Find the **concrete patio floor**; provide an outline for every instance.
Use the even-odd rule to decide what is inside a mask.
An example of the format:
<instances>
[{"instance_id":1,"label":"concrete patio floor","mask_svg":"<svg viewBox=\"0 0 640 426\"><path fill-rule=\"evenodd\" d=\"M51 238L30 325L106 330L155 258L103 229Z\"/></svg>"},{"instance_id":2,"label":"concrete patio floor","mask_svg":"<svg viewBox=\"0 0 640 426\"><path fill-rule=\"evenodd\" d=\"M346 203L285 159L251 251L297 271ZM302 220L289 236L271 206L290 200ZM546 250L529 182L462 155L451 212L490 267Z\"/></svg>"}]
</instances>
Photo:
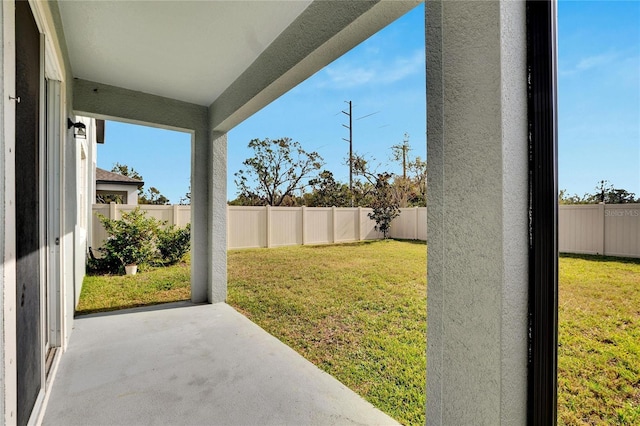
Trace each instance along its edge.
<instances>
[{"instance_id":1,"label":"concrete patio floor","mask_svg":"<svg viewBox=\"0 0 640 426\"><path fill-rule=\"evenodd\" d=\"M197 305L184 302L80 317L75 320L68 350L63 354L55 376L43 420L44 425L163 425L389 425L397 423L329 375L323 372L285 345L224 303Z\"/></svg>"}]
</instances>

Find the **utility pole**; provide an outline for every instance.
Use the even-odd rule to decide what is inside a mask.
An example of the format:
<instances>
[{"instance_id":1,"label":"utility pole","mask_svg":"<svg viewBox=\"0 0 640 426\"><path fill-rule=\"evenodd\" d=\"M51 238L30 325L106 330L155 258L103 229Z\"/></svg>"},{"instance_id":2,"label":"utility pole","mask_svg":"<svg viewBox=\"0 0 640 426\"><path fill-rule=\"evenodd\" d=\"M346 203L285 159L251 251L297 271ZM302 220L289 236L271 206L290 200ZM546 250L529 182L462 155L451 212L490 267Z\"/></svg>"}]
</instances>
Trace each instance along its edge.
<instances>
[{"instance_id":1,"label":"utility pole","mask_svg":"<svg viewBox=\"0 0 640 426\"><path fill-rule=\"evenodd\" d=\"M349 188L352 195L352 207L353 205L353 142L352 135L353 137L352 126L352 101L345 101L349 106L348 112L344 111L341 112L349 117L349 125L341 124L349 130L349 139L341 138L349 143Z\"/></svg>"},{"instance_id":2,"label":"utility pole","mask_svg":"<svg viewBox=\"0 0 640 426\"><path fill-rule=\"evenodd\" d=\"M393 159L396 161L402 159L403 178L400 184L400 188L402 191L402 198L400 202L401 207L405 207L407 202L408 194L409 186L410 188L409 182L407 182L407 163L408 151L410 150L409 143L409 134L405 132L403 142L404 143L395 145L391 147L393 154Z\"/></svg>"},{"instance_id":3,"label":"utility pole","mask_svg":"<svg viewBox=\"0 0 640 426\"><path fill-rule=\"evenodd\" d=\"M348 111L342 110L341 112L346 115L349 119L349 125L342 124L342 126L349 130L349 139L341 138L345 141L349 143L349 189L351 193L351 206L353 207L354 203L353 184L353 124L352 105L352 101L343 101L349 105ZM359 120L379 113L381 111L377 111L358 118L355 120Z\"/></svg>"},{"instance_id":4,"label":"utility pole","mask_svg":"<svg viewBox=\"0 0 640 426\"><path fill-rule=\"evenodd\" d=\"M404 139L402 145L395 145L391 148L394 150L394 158L398 161L400 158L400 150L402 153L403 178L406 182L407 154L410 149L409 144L409 134L405 132Z\"/></svg>"},{"instance_id":5,"label":"utility pole","mask_svg":"<svg viewBox=\"0 0 640 426\"><path fill-rule=\"evenodd\" d=\"M407 153L409 149L408 133L405 133L402 147L403 157L403 178L406 182L406 163Z\"/></svg>"}]
</instances>

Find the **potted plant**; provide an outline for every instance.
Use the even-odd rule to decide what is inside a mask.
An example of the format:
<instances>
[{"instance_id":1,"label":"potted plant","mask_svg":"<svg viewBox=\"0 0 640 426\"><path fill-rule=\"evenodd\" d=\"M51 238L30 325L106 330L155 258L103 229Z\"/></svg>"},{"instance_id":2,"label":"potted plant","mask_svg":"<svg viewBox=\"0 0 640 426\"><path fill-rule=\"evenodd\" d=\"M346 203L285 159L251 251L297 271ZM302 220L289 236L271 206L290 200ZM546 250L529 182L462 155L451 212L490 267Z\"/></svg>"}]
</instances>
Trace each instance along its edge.
<instances>
[{"instance_id":1,"label":"potted plant","mask_svg":"<svg viewBox=\"0 0 640 426\"><path fill-rule=\"evenodd\" d=\"M127 246L120 255L120 261L124 266L126 275L135 275L137 271L138 264L145 262L145 248L137 244Z\"/></svg>"}]
</instances>

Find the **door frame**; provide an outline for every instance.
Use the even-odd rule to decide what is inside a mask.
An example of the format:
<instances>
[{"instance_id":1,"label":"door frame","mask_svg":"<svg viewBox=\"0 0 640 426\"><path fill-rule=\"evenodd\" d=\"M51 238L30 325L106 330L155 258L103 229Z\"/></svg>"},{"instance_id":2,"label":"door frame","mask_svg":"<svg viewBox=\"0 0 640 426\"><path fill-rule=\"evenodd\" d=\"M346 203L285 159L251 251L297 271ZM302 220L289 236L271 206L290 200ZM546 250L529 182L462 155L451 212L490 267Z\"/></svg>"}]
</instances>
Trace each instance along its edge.
<instances>
[{"instance_id":1,"label":"door frame","mask_svg":"<svg viewBox=\"0 0 640 426\"><path fill-rule=\"evenodd\" d=\"M0 390L3 400L3 418L6 423L16 423L17 413L17 372L16 363L17 353L16 278L16 234L14 225L16 220L15 201L15 138L16 90L15 69L16 65L15 48L2 49L3 92L2 113L4 142L2 156L4 173L0 198L4 204L3 257L2 280L4 285L2 315L3 325L2 342L4 346L2 353L4 387ZM15 4L13 0L7 0L0 3L0 7L2 14L2 39L5 46L12 46L15 42Z\"/></svg>"},{"instance_id":2,"label":"door frame","mask_svg":"<svg viewBox=\"0 0 640 426\"><path fill-rule=\"evenodd\" d=\"M60 359L61 350L56 351L53 362L47 375L47 353L49 348L63 348L64 308L63 300L64 296L62 250L62 224L63 196L62 198L64 147L64 123L65 111L63 74L51 36L50 26L46 18L47 14L41 2L29 0L29 5L40 34L40 85L39 108L40 112L39 133L40 176L39 180L40 270L40 316L41 338L40 350L41 362L41 387L29 419L29 424L36 423L41 420L51 384Z\"/></svg>"},{"instance_id":3,"label":"door frame","mask_svg":"<svg viewBox=\"0 0 640 426\"><path fill-rule=\"evenodd\" d=\"M46 245L47 250L46 257L47 298L48 328L46 332L49 346L53 348L62 347L62 293L61 285L62 281L61 242L62 217L61 213L62 177L61 169L62 147L61 140L62 124L62 85L60 81L47 78L46 83L47 96L46 115L46 171L42 173L46 180L45 186L46 190Z\"/></svg>"}]
</instances>

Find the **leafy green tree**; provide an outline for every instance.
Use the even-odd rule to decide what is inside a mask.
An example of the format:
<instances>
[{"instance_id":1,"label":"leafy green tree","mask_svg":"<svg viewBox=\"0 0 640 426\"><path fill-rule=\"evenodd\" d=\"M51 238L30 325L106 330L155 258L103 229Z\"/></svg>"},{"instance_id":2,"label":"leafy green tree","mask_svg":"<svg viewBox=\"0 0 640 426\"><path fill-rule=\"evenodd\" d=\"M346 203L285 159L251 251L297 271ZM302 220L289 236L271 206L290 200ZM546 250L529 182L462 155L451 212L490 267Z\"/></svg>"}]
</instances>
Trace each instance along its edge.
<instances>
[{"instance_id":1,"label":"leafy green tree","mask_svg":"<svg viewBox=\"0 0 640 426\"><path fill-rule=\"evenodd\" d=\"M325 170L320 173L318 177L310 180L308 184L312 186L312 192L303 195L304 201L307 206L312 207L347 207L351 205L351 194L348 185L337 181L329 170Z\"/></svg>"},{"instance_id":2,"label":"leafy green tree","mask_svg":"<svg viewBox=\"0 0 640 426\"><path fill-rule=\"evenodd\" d=\"M417 156L408 163L408 179L410 179L410 183L408 197L408 202L410 206L419 207L426 207L427 184L427 162L422 160L421 157Z\"/></svg>"},{"instance_id":3,"label":"leafy green tree","mask_svg":"<svg viewBox=\"0 0 640 426\"><path fill-rule=\"evenodd\" d=\"M605 194L605 203L610 204L619 204L636 203L640 203L640 198L635 198L635 193L631 193L624 189L617 189L613 188Z\"/></svg>"},{"instance_id":4,"label":"leafy green tree","mask_svg":"<svg viewBox=\"0 0 640 426\"><path fill-rule=\"evenodd\" d=\"M143 177L132 167L125 165L116 162L113 167L111 171L112 172L138 180L143 181Z\"/></svg>"},{"instance_id":5,"label":"leafy green tree","mask_svg":"<svg viewBox=\"0 0 640 426\"><path fill-rule=\"evenodd\" d=\"M635 194L624 189L615 188L608 180L600 180L595 188L595 192L591 194L586 194L581 197L575 194L569 196L566 190L560 190L559 197L559 204L595 204L599 203L612 204L640 203L640 198L636 198Z\"/></svg>"},{"instance_id":6,"label":"leafy green tree","mask_svg":"<svg viewBox=\"0 0 640 426\"><path fill-rule=\"evenodd\" d=\"M368 159L363 155L357 153L353 155L353 174L356 178L353 183L353 189L354 205L362 207L372 207L375 197L376 184L378 179L377 166L371 165L376 159Z\"/></svg>"},{"instance_id":7,"label":"leafy green tree","mask_svg":"<svg viewBox=\"0 0 640 426\"><path fill-rule=\"evenodd\" d=\"M426 179L427 173L426 162L419 157L411 158L407 157L404 161L403 175L397 175L385 172L381 175L389 175L387 181L390 186L388 190L397 203L399 207L416 206L426 207ZM355 154L353 160L353 173L357 178L354 182L353 194L356 205L364 207L373 207L377 196L377 187L380 175L377 170L380 166L371 166L375 159L368 159L363 155Z\"/></svg>"},{"instance_id":8,"label":"leafy green tree","mask_svg":"<svg viewBox=\"0 0 640 426\"><path fill-rule=\"evenodd\" d=\"M160 193L158 189L154 187L150 187L148 191L139 198L139 204L158 205L166 205L170 203L169 199Z\"/></svg>"},{"instance_id":9,"label":"leafy green tree","mask_svg":"<svg viewBox=\"0 0 640 426\"><path fill-rule=\"evenodd\" d=\"M566 189L559 190L558 200L560 205L579 204L589 204L589 194L585 194L585 195L581 197L576 194L569 195Z\"/></svg>"},{"instance_id":10,"label":"leafy green tree","mask_svg":"<svg viewBox=\"0 0 640 426\"><path fill-rule=\"evenodd\" d=\"M163 205L170 204L170 200L165 196L155 187L150 187L146 194L142 185L138 190L138 204ZM116 162L111 171L120 175L129 177L137 180L144 181L143 176L132 167Z\"/></svg>"},{"instance_id":11,"label":"leafy green tree","mask_svg":"<svg viewBox=\"0 0 640 426\"><path fill-rule=\"evenodd\" d=\"M189 186L189 188L184 197L181 197L178 204L181 205L190 205L191 203L191 186Z\"/></svg>"},{"instance_id":12,"label":"leafy green tree","mask_svg":"<svg viewBox=\"0 0 640 426\"><path fill-rule=\"evenodd\" d=\"M375 228L378 232L382 232L385 239L388 238L392 220L399 215L399 208L398 201L393 192L391 181L392 175L386 172L377 175L374 194L374 199L371 207L374 210L367 216L376 222Z\"/></svg>"},{"instance_id":13,"label":"leafy green tree","mask_svg":"<svg viewBox=\"0 0 640 426\"><path fill-rule=\"evenodd\" d=\"M228 205L233 206L262 206L266 205L265 200L256 194L250 193L247 194L241 193L235 199L228 202Z\"/></svg>"},{"instance_id":14,"label":"leafy green tree","mask_svg":"<svg viewBox=\"0 0 640 426\"><path fill-rule=\"evenodd\" d=\"M97 194L96 197L96 202L99 204L109 204L112 202L116 204L123 204L124 202L123 196L118 194Z\"/></svg>"},{"instance_id":15,"label":"leafy green tree","mask_svg":"<svg viewBox=\"0 0 640 426\"><path fill-rule=\"evenodd\" d=\"M116 162L113 166L111 172L119 174L123 176L129 177L137 180L144 181L142 175L136 171L133 167ZM142 196L144 191L142 185L138 190L139 196Z\"/></svg>"},{"instance_id":16,"label":"leafy green tree","mask_svg":"<svg viewBox=\"0 0 640 426\"><path fill-rule=\"evenodd\" d=\"M259 199L263 205L280 206L288 199L292 199L296 191L303 191L308 185L307 179L320 169L323 163L322 157L316 152L308 152L303 149L300 143L289 138L284 138L273 140L267 138L262 140L256 139L251 140L248 145L254 152L254 156L243 161L244 168L235 173L236 178L235 182L239 191L238 199Z\"/></svg>"},{"instance_id":17,"label":"leafy green tree","mask_svg":"<svg viewBox=\"0 0 640 426\"><path fill-rule=\"evenodd\" d=\"M589 197L590 201L595 202L603 202L606 204L617 204L634 203L640 201L635 199L635 194L623 189L616 189L608 180L601 180L596 187L596 192Z\"/></svg>"},{"instance_id":18,"label":"leafy green tree","mask_svg":"<svg viewBox=\"0 0 640 426\"><path fill-rule=\"evenodd\" d=\"M418 156L414 158L410 155L411 147L409 141L409 135L405 133L403 143L391 147L392 153L391 161L401 162L402 170L402 175L394 175L393 183L394 193L399 203L400 207L417 206L426 206L426 161L424 161Z\"/></svg>"}]
</instances>

